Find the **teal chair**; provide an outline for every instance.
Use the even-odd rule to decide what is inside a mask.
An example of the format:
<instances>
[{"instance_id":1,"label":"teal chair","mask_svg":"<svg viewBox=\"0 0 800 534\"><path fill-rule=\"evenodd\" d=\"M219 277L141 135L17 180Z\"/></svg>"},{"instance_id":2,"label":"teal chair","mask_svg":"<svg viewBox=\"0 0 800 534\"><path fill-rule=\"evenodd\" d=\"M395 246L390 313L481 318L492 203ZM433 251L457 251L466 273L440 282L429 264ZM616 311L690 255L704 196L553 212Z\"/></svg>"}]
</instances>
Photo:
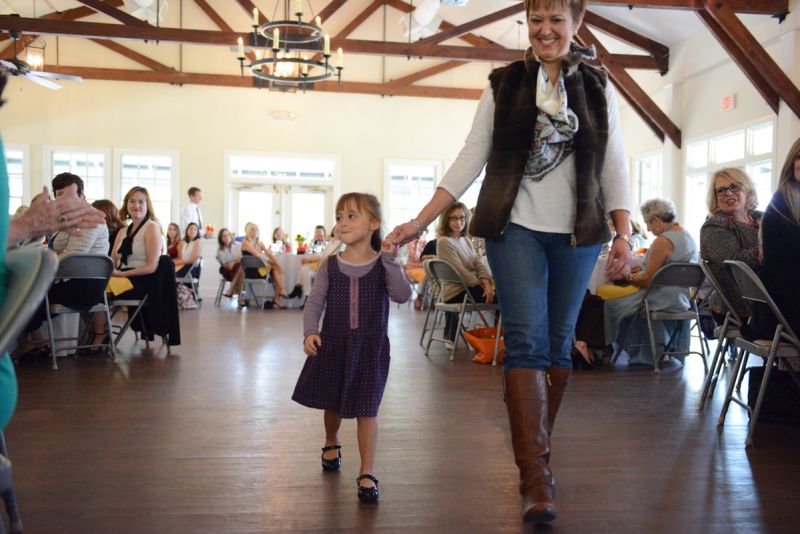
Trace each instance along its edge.
<instances>
[{"instance_id":1,"label":"teal chair","mask_svg":"<svg viewBox=\"0 0 800 534\"><path fill-rule=\"evenodd\" d=\"M8 275L5 300L0 307L0 354L4 353L16 340L37 308L44 299L58 267L58 260L55 254L46 247L18 248L6 253L6 264ZM4 436L0 431L0 495L4 502L9 521L9 526L12 533L22 532L22 524L12 483L11 465L9 461ZM3 524L0 520L0 533L6 532Z\"/></svg>"}]
</instances>

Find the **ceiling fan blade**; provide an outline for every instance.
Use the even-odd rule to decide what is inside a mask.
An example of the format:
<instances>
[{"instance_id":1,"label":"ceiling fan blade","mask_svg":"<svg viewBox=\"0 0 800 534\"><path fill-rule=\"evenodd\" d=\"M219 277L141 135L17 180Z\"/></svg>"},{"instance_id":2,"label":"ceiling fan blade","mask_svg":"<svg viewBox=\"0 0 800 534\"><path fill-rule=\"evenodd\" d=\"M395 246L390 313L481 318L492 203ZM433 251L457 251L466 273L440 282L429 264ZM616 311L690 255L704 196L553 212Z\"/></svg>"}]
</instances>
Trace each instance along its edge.
<instances>
[{"instance_id":1,"label":"ceiling fan blade","mask_svg":"<svg viewBox=\"0 0 800 534\"><path fill-rule=\"evenodd\" d=\"M49 89L58 90L62 88L61 85L55 83L43 78L41 78L33 74L29 73L24 75L24 77L31 81Z\"/></svg>"},{"instance_id":2,"label":"ceiling fan blade","mask_svg":"<svg viewBox=\"0 0 800 534\"><path fill-rule=\"evenodd\" d=\"M37 76L54 79L64 80L79 81L83 81L83 78L79 76L48 72L46 71L35 71L35 75Z\"/></svg>"},{"instance_id":3,"label":"ceiling fan blade","mask_svg":"<svg viewBox=\"0 0 800 534\"><path fill-rule=\"evenodd\" d=\"M6 60L1 60L0 58L0 65L1 65L5 68L11 71L17 70L17 66L15 64L10 61Z\"/></svg>"}]
</instances>

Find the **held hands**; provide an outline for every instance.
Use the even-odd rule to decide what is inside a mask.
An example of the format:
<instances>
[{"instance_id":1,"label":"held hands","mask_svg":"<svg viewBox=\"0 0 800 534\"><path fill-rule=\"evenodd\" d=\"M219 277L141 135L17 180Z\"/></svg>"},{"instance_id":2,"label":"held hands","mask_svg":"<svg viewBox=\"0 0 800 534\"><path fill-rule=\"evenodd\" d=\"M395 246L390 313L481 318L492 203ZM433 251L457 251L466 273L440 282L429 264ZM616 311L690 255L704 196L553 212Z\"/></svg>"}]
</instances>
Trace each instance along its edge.
<instances>
[{"instance_id":1,"label":"held hands","mask_svg":"<svg viewBox=\"0 0 800 534\"><path fill-rule=\"evenodd\" d=\"M395 245L400 246L405 244L417 238L418 236L418 226L411 222L406 222L395 227L387 236L385 241L389 241Z\"/></svg>"},{"instance_id":2,"label":"held hands","mask_svg":"<svg viewBox=\"0 0 800 534\"><path fill-rule=\"evenodd\" d=\"M320 336L316 334L310 334L305 338L303 346L304 346L304 352L309 356L316 356L319 348L322 344Z\"/></svg>"},{"instance_id":3,"label":"held hands","mask_svg":"<svg viewBox=\"0 0 800 534\"><path fill-rule=\"evenodd\" d=\"M395 257L397 256L399 247L395 243L391 241L388 235L384 240L381 245L381 252L392 253Z\"/></svg>"},{"instance_id":4,"label":"held hands","mask_svg":"<svg viewBox=\"0 0 800 534\"><path fill-rule=\"evenodd\" d=\"M622 239L615 239L612 243L608 257L605 274L609 280L618 280L624 278L627 271L631 252L630 247L627 242Z\"/></svg>"}]
</instances>

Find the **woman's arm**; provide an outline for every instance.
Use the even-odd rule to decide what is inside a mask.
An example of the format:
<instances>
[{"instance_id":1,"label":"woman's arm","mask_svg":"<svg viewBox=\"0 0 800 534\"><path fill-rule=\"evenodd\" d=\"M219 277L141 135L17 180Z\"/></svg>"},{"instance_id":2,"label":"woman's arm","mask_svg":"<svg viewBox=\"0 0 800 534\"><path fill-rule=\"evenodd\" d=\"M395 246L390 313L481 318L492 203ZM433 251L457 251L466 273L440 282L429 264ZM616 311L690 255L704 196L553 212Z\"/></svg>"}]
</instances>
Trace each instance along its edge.
<instances>
[{"instance_id":1,"label":"woman's arm","mask_svg":"<svg viewBox=\"0 0 800 534\"><path fill-rule=\"evenodd\" d=\"M113 276L130 277L141 276L154 273L157 268L162 244L158 224L148 224L144 229L144 240L146 252L146 261L145 265L126 271L115 270Z\"/></svg>"},{"instance_id":2,"label":"woman's arm","mask_svg":"<svg viewBox=\"0 0 800 534\"><path fill-rule=\"evenodd\" d=\"M263 243L260 243L263 249L263 253L272 267L273 272L277 274L283 273L281 264L279 263L277 259L268 248L263 246Z\"/></svg>"},{"instance_id":3,"label":"woman's arm","mask_svg":"<svg viewBox=\"0 0 800 534\"><path fill-rule=\"evenodd\" d=\"M115 269L119 267L121 259L118 254L118 250L121 244L122 240L126 237L127 231L126 226L119 229L116 235L114 243L112 247L112 253L111 257L115 267Z\"/></svg>"},{"instance_id":4,"label":"woman's arm","mask_svg":"<svg viewBox=\"0 0 800 534\"><path fill-rule=\"evenodd\" d=\"M190 263L188 260L184 260L183 257L184 252L187 246L191 246L182 239L178 244L177 251L177 257L173 260L176 267L182 267Z\"/></svg>"},{"instance_id":5,"label":"woman's arm","mask_svg":"<svg viewBox=\"0 0 800 534\"><path fill-rule=\"evenodd\" d=\"M440 238L437 242L437 247L438 259L446 261L452 265L456 271L458 271L468 286L474 286L482 284L476 272L472 270L472 265L467 266L462 262L453 239L447 238Z\"/></svg>"},{"instance_id":6,"label":"woman's arm","mask_svg":"<svg viewBox=\"0 0 800 534\"><path fill-rule=\"evenodd\" d=\"M654 242L648 254L644 272L633 274L630 278L631 283L636 286L641 288L645 288L649 287L653 277L657 271L661 268L674 251L674 247L671 241L665 237L659 236Z\"/></svg>"}]
</instances>

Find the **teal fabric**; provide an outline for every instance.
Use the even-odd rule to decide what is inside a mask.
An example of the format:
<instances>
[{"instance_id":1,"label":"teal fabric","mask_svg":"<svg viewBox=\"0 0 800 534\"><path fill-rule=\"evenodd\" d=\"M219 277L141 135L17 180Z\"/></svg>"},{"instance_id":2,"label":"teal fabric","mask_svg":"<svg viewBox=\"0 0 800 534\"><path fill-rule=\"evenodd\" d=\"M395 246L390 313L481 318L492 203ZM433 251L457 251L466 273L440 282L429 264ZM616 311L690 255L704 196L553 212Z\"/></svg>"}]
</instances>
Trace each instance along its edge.
<instances>
[{"instance_id":1,"label":"teal fabric","mask_svg":"<svg viewBox=\"0 0 800 534\"><path fill-rule=\"evenodd\" d=\"M9 180L6 167L5 153L1 137L0 140L0 305L4 302L6 292L7 274L5 258L9 219ZM13 365L8 354L4 353L0 357L0 429L4 429L10 420L15 408L17 400L17 383Z\"/></svg>"}]
</instances>

